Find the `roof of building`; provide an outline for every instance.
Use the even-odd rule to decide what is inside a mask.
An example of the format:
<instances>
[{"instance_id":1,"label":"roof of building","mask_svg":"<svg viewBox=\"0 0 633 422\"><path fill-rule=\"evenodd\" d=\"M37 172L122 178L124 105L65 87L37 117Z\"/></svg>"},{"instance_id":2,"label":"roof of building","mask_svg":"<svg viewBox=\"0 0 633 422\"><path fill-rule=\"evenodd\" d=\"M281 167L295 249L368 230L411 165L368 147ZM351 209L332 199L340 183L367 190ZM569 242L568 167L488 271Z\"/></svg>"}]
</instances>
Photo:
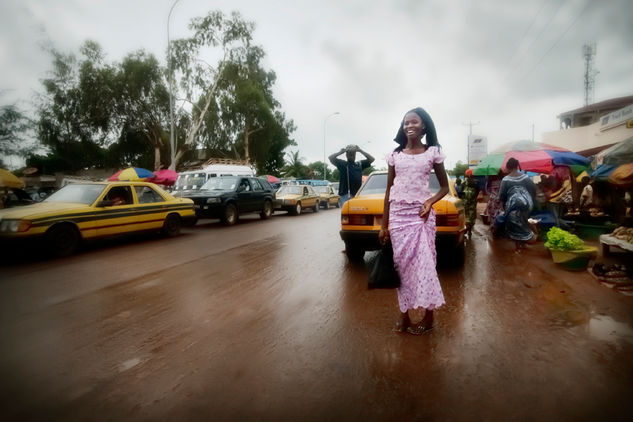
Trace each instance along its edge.
<instances>
[{"instance_id":1,"label":"roof of building","mask_svg":"<svg viewBox=\"0 0 633 422\"><path fill-rule=\"evenodd\" d=\"M557 116L560 118L561 116L577 114L599 111L611 111L619 109L631 104L633 104L633 95L630 96L615 98L599 102L592 104L576 109L569 111L564 112Z\"/></svg>"}]
</instances>

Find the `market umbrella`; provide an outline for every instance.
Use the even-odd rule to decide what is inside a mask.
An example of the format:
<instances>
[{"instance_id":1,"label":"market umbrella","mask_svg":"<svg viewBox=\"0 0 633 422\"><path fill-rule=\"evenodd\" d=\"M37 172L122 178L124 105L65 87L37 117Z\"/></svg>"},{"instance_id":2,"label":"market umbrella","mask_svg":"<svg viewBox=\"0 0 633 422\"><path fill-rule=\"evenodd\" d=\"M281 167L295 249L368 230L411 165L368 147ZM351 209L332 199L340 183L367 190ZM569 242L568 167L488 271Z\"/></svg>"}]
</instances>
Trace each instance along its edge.
<instances>
[{"instance_id":1,"label":"market umbrella","mask_svg":"<svg viewBox=\"0 0 633 422\"><path fill-rule=\"evenodd\" d=\"M22 188L25 186L24 182L7 170L3 169L0 169L0 187L17 188Z\"/></svg>"},{"instance_id":2,"label":"market umbrella","mask_svg":"<svg viewBox=\"0 0 633 422\"><path fill-rule=\"evenodd\" d=\"M261 177L265 178L269 183L280 183L280 180L276 177L272 175L268 175L264 176Z\"/></svg>"},{"instance_id":3,"label":"market umbrella","mask_svg":"<svg viewBox=\"0 0 633 422\"><path fill-rule=\"evenodd\" d=\"M605 164L613 166L617 166L630 163L633 163L633 137L629 138L617 143L610 147L596 154L595 160L592 164L595 169L599 166Z\"/></svg>"},{"instance_id":4,"label":"market umbrella","mask_svg":"<svg viewBox=\"0 0 633 422\"><path fill-rule=\"evenodd\" d=\"M117 172L107 179L109 181L145 181L151 179L155 177L154 173L148 170L142 168L134 167L131 167L124 169Z\"/></svg>"},{"instance_id":5,"label":"market umbrella","mask_svg":"<svg viewBox=\"0 0 633 422\"><path fill-rule=\"evenodd\" d=\"M613 170L613 172L609 175L608 180L610 183L620 187L628 187L633 186L633 163L628 163L620 166Z\"/></svg>"},{"instance_id":6,"label":"market umbrella","mask_svg":"<svg viewBox=\"0 0 633 422\"><path fill-rule=\"evenodd\" d=\"M149 181L153 183L159 184L161 185L170 186L174 185L178 176L178 173L172 170L166 169L162 169L154 172L155 177Z\"/></svg>"},{"instance_id":7,"label":"market umbrella","mask_svg":"<svg viewBox=\"0 0 633 422\"><path fill-rule=\"evenodd\" d=\"M508 159L513 157L519 161L522 170L529 171L536 173L551 173L555 166L569 166L574 175L581 172L591 163L589 159L580 155L559 147L543 143L528 141L517 141L502 145L483 158L481 162L472 170L475 176L497 175L500 170L504 170Z\"/></svg>"}]
</instances>

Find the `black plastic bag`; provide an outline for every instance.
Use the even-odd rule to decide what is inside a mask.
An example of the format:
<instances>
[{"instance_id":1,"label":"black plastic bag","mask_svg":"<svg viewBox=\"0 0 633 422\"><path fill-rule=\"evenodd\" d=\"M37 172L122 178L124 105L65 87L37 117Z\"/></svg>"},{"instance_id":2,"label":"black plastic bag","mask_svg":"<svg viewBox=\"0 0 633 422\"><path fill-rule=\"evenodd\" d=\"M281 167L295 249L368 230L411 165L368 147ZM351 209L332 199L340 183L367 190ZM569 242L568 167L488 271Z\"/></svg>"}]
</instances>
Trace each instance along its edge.
<instances>
[{"instance_id":1,"label":"black plastic bag","mask_svg":"<svg viewBox=\"0 0 633 422\"><path fill-rule=\"evenodd\" d=\"M376 289L381 288L385 289L396 288L400 286L400 278L395 268L393 257L393 250L390 242L384 245L377 255L369 274L368 285L368 289Z\"/></svg>"}]
</instances>

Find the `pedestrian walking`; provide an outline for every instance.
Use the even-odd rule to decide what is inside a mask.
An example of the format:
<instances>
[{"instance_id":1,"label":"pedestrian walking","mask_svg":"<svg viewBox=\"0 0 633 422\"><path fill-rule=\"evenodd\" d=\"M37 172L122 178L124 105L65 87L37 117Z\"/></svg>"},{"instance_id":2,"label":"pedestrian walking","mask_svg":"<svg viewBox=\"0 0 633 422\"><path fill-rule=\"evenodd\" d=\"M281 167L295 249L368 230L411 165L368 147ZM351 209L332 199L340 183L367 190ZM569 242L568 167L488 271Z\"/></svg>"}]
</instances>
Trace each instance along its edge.
<instances>
[{"instance_id":1,"label":"pedestrian walking","mask_svg":"<svg viewBox=\"0 0 633 422\"><path fill-rule=\"evenodd\" d=\"M534 240L535 237L528 220L533 208L535 193L535 186L530 177L519 172L519 162L514 158L509 158L506 164L506 168L510 173L503 178L501 184L499 197L505 209L504 217L505 225L505 232L515 243L517 252L524 247L525 243Z\"/></svg>"},{"instance_id":2,"label":"pedestrian walking","mask_svg":"<svg viewBox=\"0 0 633 422\"><path fill-rule=\"evenodd\" d=\"M375 158L356 145L348 145L348 146L333 154L328 157L330 161L339 171L339 193L341 205L345 203L348 199L356 194L362 183L362 174L363 170L369 167ZM357 152L364 155L365 159L358 162L355 161ZM346 152L346 161L339 159L338 156Z\"/></svg>"},{"instance_id":3,"label":"pedestrian walking","mask_svg":"<svg viewBox=\"0 0 633 422\"><path fill-rule=\"evenodd\" d=\"M421 108L416 108L406 113L394 140L400 145L386 157L388 165L388 180L384 203L384 210L381 229L379 235L382 244L391 241L395 266L401 278L401 283L397 291L399 307L401 313L394 331L420 334L431 329L433 325L433 311L445 303L443 293L437 276L435 243L436 229L436 219L433 205L448 193L448 181L443 161L445 157L439 146L434 124L428 113ZM440 184L440 190L432 196L429 187L429 177L431 170L435 171ZM416 324L408 313L412 311L424 311L423 316ZM421 143L424 136L426 143Z\"/></svg>"},{"instance_id":4,"label":"pedestrian walking","mask_svg":"<svg viewBox=\"0 0 633 422\"><path fill-rule=\"evenodd\" d=\"M477 215L477 199L479 192L478 182L474 179L472 169L468 169L465 175L466 177L464 183L462 183L462 193L461 198L464 204L466 220L466 225L468 238L472 239L472 230L475 224Z\"/></svg>"}]
</instances>

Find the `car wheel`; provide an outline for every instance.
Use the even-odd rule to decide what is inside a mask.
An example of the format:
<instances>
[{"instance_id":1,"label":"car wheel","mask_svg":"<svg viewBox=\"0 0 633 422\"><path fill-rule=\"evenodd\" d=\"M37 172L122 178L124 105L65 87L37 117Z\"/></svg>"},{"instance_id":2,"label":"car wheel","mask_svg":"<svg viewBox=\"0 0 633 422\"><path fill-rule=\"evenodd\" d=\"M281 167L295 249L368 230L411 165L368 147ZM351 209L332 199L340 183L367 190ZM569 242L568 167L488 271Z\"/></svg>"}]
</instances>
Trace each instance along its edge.
<instances>
[{"instance_id":1,"label":"car wheel","mask_svg":"<svg viewBox=\"0 0 633 422\"><path fill-rule=\"evenodd\" d=\"M165 220L163 225L162 232L165 236L170 237L177 236L180 232L181 226L181 222L180 217L176 214L169 214Z\"/></svg>"},{"instance_id":2,"label":"car wheel","mask_svg":"<svg viewBox=\"0 0 633 422\"><path fill-rule=\"evenodd\" d=\"M273 207L271 202L267 200L264 203L262 213L261 211L260 216L262 219L266 219L270 218L273 212Z\"/></svg>"},{"instance_id":3,"label":"car wheel","mask_svg":"<svg viewBox=\"0 0 633 422\"><path fill-rule=\"evenodd\" d=\"M75 252L80 240L80 236L76 228L70 225L61 225L51 228L46 235L46 246L51 254L58 257L68 256Z\"/></svg>"},{"instance_id":4,"label":"car wheel","mask_svg":"<svg viewBox=\"0 0 633 422\"><path fill-rule=\"evenodd\" d=\"M329 198L325 203L325 207L324 207L327 211L330 207L330 203Z\"/></svg>"},{"instance_id":5,"label":"car wheel","mask_svg":"<svg viewBox=\"0 0 633 422\"><path fill-rule=\"evenodd\" d=\"M364 255L365 251L357 246L350 244L346 243L346 247L345 252L349 260L354 262L363 260Z\"/></svg>"},{"instance_id":6,"label":"car wheel","mask_svg":"<svg viewBox=\"0 0 633 422\"><path fill-rule=\"evenodd\" d=\"M317 201L313 209L313 212L317 213L318 212L319 212L320 207L320 203L321 202Z\"/></svg>"},{"instance_id":7,"label":"car wheel","mask_svg":"<svg viewBox=\"0 0 633 422\"><path fill-rule=\"evenodd\" d=\"M222 219L222 223L226 225L233 225L237 222L238 216L237 207L233 204L229 203L228 205L227 203Z\"/></svg>"},{"instance_id":8,"label":"car wheel","mask_svg":"<svg viewBox=\"0 0 633 422\"><path fill-rule=\"evenodd\" d=\"M291 214L296 215L300 215L302 210L302 206L300 202L297 202L295 206L292 209Z\"/></svg>"},{"instance_id":9,"label":"car wheel","mask_svg":"<svg viewBox=\"0 0 633 422\"><path fill-rule=\"evenodd\" d=\"M340 203L340 199L341 198L337 199L336 206L336 208L340 208L341 204Z\"/></svg>"}]
</instances>

